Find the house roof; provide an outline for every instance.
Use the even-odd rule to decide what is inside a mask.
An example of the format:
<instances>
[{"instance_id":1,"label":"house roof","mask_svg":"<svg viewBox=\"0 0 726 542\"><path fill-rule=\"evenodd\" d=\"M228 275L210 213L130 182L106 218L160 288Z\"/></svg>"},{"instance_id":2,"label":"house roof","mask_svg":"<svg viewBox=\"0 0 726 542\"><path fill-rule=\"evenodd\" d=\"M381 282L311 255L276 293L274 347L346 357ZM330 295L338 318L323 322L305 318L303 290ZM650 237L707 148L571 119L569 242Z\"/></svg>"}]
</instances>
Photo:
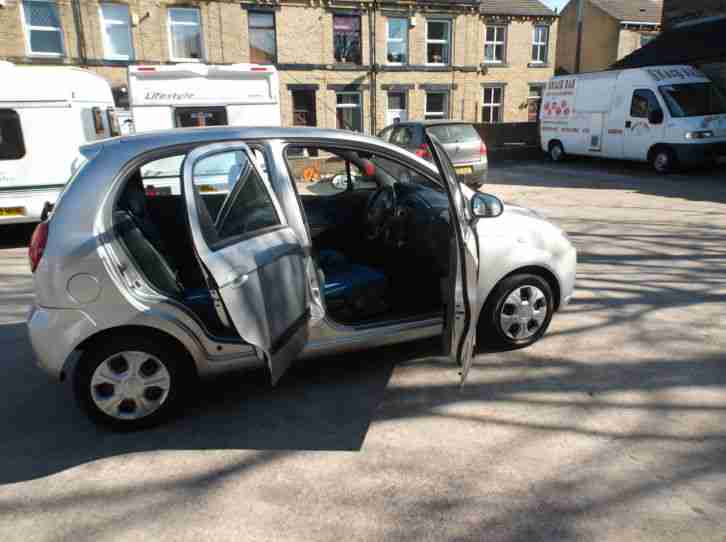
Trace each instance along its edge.
<instances>
[{"instance_id":1,"label":"house roof","mask_svg":"<svg viewBox=\"0 0 726 542\"><path fill-rule=\"evenodd\" d=\"M648 23L660 23L662 12L662 0L590 0L591 3L616 19L622 21Z\"/></svg>"},{"instance_id":2,"label":"house roof","mask_svg":"<svg viewBox=\"0 0 726 542\"><path fill-rule=\"evenodd\" d=\"M538 16L554 16L555 12L538 0L481 0L480 5L480 10L481 14L500 15Z\"/></svg>"}]
</instances>

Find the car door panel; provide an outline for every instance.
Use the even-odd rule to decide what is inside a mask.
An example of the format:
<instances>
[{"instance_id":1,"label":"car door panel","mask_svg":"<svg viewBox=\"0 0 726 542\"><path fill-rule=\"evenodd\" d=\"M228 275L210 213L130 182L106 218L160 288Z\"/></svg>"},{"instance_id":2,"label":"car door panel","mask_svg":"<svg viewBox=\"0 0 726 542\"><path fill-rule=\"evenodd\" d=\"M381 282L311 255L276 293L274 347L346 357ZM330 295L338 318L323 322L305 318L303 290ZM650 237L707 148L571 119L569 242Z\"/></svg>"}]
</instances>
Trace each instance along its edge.
<instances>
[{"instance_id":1,"label":"car door panel","mask_svg":"<svg viewBox=\"0 0 726 542\"><path fill-rule=\"evenodd\" d=\"M208 282L211 289L216 289L230 319L242 338L263 352L267 360L273 384L282 376L293 360L302 350L307 340L307 323L310 316L309 298L304 249L294 230L289 226L265 175L260 172L249 148L243 142L210 144L192 151L183 164L183 188L192 239L196 253L203 267L211 278ZM240 160L247 161L240 169L240 177L222 207L221 219L213 224L195 187L194 168L200 161L228 152L240 153ZM244 219L244 213L251 212L243 200L250 182L256 183L255 194L268 205L262 214L277 214L278 222L263 227L218 240L215 236L226 230L220 220Z\"/></svg>"},{"instance_id":2,"label":"car door panel","mask_svg":"<svg viewBox=\"0 0 726 542\"><path fill-rule=\"evenodd\" d=\"M451 209L450 218L455 233L450 253L449 279L448 287L444 289L446 310L443 337L444 354L461 366L461 383L464 383L472 365L476 334L476 327L483 301L479 295L478 284L479 258L478 241L475 230L472 226L472 220L467 201L462 191L452 164L441 144L435 136L427 135L433 157L448 191Z\"/></svg>"}]
</instances>

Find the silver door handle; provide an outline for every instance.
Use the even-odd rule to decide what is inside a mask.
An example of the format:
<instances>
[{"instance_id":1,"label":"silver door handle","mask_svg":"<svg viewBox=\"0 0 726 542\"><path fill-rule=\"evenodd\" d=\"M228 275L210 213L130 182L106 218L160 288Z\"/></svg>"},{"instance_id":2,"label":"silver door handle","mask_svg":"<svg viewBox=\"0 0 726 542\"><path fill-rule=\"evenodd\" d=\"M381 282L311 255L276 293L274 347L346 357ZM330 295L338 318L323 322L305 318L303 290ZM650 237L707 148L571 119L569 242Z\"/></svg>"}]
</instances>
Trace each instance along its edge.
<instances>
[{"instance_id":1,"label":"silver door handle","mask_svg":"<svg viewBox=\"0 0 726 542\"><path fill-rule=\"evenodd\" d=\"M243 286L247 281L249 279L249 275L248 274L244 274L236 277L231 281L231 287L235 288L239 288Z\"/></svg>"}]
</instances>

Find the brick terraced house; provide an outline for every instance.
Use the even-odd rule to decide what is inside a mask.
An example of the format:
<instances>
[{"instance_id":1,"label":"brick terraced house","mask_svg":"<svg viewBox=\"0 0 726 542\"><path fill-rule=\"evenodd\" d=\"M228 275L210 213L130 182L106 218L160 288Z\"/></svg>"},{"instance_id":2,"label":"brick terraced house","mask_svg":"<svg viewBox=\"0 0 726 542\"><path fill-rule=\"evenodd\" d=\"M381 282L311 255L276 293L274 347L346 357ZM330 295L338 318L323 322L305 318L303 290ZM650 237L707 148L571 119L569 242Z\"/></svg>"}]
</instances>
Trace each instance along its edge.
<instances>
[{"instance_id":1,"label":"brick terraced house","mask_svg":"<svg viewBox=\"0 0 726 542\"><path fill-rule=\"evenodd\" d=\"M557 15L537 0L421 0L413 1L243 0L236 2L217 0L100 2L89 0L0 0L0 58L19 64L62 64L84 66L101 74L111 82L119 107L124 107L128 65L191 62L222 64L249 62L276 65L280 75L280 99L283 125L306 125L348 128L375 134L395 118L414 119L452 118L483 122L508 122L534 120L543 84L553 75L557 30Z\"/></svg>"}]
</instances>

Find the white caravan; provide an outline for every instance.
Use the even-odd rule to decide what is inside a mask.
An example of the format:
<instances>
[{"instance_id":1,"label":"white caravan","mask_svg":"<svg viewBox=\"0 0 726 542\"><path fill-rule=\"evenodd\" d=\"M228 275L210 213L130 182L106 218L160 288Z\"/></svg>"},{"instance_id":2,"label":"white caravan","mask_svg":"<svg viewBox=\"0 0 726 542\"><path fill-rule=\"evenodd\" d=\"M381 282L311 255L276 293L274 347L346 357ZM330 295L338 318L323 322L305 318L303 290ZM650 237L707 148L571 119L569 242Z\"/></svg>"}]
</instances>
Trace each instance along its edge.
<instances>
[{"instance_id":1,"label":"white caravan","mask_svg":"<svg viewBox=\"0 0 726 542\"><path fill-rule=\"evenodd\" d=\"M554 161L561 160L566 154L596 156L608 158L650 162L658 173L666 173L678 167L711 163L719 156L726 156L726 93L711 82L702 72L691 66L659 66L554 77L548 82L543 98L540 114L540 131L542 147Z\"/></svg>"},{"instance_id":2,"label":"white caravan","mask_svg":"<svg viewBox=\"0 0 726 542\"><path fill-rule=\"evenodd\" d=\"M24 67L0 61L0 225L6 224L38 221L44 213L47 203L52 204L71 175L74 162L79 155L79 145L118 134L111 89L106 80L90 71L67 67Z\"/></svg>"},{"instance_id":3,"label":"white caravan","mask_svg":"<svg viewBox=\"0 0 726 542\"><path fill-rule=\"evenodd\" d=\"M130 66L128 72L130 105L134 132L173 128L224 125L249 126L281 126L280 112L278 75L275 67L252 64L242 64L215 66L194 63L165 66Z\"/></svg>"}]
</instances>

